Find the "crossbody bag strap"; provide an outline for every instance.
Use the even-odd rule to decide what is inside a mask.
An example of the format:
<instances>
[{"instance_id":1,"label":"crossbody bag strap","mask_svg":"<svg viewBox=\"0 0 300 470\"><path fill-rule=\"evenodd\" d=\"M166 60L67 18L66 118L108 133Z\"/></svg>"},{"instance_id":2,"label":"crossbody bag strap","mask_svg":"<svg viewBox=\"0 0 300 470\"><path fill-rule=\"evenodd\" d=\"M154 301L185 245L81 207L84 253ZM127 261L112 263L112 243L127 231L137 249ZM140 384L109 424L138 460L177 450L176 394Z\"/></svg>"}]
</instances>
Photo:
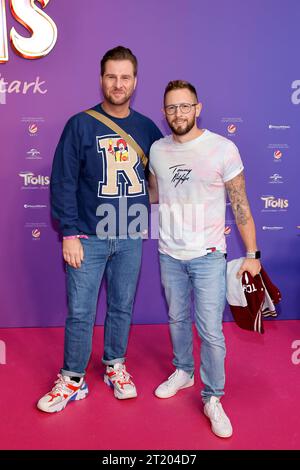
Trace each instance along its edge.
<instances>
[{"instance_id":1,"label":"crossbody bag strap","mask_svg":"<svg viewBox=\"0 0 300 470\"><path fill-rule=\"evenodd\" d=\"M99 121L104 124L123 138L136 152L140 158L145 169L147 164L148 160L147 156L145 154L142 149L134 139L125 132L122 128L109 118L101 113L91 109L85 111L85 112Z\"/></svg>"}]
</instances>

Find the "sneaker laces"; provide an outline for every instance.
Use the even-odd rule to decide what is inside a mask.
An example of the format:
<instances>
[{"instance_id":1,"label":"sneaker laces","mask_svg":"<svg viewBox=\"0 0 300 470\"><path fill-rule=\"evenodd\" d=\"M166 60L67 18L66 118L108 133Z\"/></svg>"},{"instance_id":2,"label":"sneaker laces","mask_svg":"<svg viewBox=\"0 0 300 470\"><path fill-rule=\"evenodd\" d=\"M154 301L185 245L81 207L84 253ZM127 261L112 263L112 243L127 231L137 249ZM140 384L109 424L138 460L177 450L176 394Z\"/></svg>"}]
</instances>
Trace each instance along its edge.
<instances>
[{"instance_id":1,"label":"sneaker laces","mask_svg":"<svg viewBox=\"0 0 300 470\"><path fill-rule=\"evenodd\" d=\"M212 411L211 413L211 417L214 421L218 421L222 416L224 412L221 404L219 400L212 403L210 403L210 404Z\"/></svg>"},{"instance_id":2,"label":"sneaker laces","mask_svg":"<svg viewBox=\"0 0 300 470\"><path fill-rule=\"evenodd\" d=\"M130 375L126 369L126 366L121 364L121 365L116 368L117 369L113 368L115 374L114 380L118 382L119 385L123 388L124 385L132 385L133 383L131 379L132 376Z\"/></svg>"},{"instance_id":3,"label":"sneaker laces","mask_svg":"<svg viewBox=\"0 0 300 470\"><path fill-rule=\"evenodd\" d=\"M67 392L68 396L69 394L74 392L74 390L70 389L68 386L69 382L66 381L66 377L61 374L58 374L58 380L55 381L55 386L54 386L49 394L51 395L54 394L57 396L64 396Z\"/></svg>"},{"instance_id":4,"label":"sneaker laces","mask_svg":"<svg viewBox=\"0 0 300 470\"><path fill-rule=\"evenodd\" d=\"M171 385L172 383L178 375L179 373L179 369L176 369L175 372L174 372L168 377L167 381L167 385Z\"/></svg>"}]
</instances>

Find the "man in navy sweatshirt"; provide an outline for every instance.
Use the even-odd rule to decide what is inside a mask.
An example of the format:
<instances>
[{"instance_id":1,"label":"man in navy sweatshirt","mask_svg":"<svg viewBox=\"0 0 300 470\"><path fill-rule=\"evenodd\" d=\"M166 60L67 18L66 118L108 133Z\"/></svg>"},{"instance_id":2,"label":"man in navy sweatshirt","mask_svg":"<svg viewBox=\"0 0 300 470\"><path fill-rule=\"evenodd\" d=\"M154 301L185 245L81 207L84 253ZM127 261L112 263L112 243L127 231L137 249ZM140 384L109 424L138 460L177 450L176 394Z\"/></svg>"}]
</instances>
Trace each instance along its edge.
<instances>
[{"instance_id":1,"label":"man in navy sweatshirt","mask_svg":"<svg viewBox=\"0 0 300 470\"><path fill-rule=\"evenodd\" d=\"M128 142L109 127L84 111L72 117L66 124L55 153L51 178L51 200L53 217L58 220L63 237L63 256L66 263L68 304L68 312L65 331L64 363L52 390L41 398L37 405L40 410L51 413L63 410L70 401L79 400L86 397L88 390L84 375L90 357L98 294L104 272L107 280L107 309L104 328L104 352L102 360L106 367L104 381L113 388L115 398L126 399L138 396L136 388L124 365L132 313L133 304L140 267L142 250L142 235L147 229L149 202L143 164L135 149ZM101 61L101 84L103 95L103 102L92 109L109 118L133 138L147 155L153 142L162 137L161 132L151 120L130 108L130 100L136 86L137 60L129 49L119 46L106 52ZM136 217L137 212L145 215L137 222Z\"/></svg>"}]
</instances>

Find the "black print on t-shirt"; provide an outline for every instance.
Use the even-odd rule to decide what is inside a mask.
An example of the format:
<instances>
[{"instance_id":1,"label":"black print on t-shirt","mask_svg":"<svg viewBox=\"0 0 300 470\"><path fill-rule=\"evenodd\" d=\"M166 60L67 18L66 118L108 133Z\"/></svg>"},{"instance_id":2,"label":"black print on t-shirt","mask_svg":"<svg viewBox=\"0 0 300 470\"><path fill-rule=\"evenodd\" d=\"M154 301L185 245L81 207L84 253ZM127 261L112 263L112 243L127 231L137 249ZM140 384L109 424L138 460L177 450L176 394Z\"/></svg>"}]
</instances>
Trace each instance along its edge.
<instances>
[{"instance_id":1,"label":"black print on t-shirt","mask_svg":"<svg viewBox=\"0 0 300 470\"><path fill-rule=\"evenodd\" d=\"M183 184L184 182L189 180L192 169L182 168L178 168L183 166L186 164L180 164L168 168L173 171L172 172L172 176L171 183L174 183L174 186L177 187L179 183Z\"/></svg>"}]
</instances>

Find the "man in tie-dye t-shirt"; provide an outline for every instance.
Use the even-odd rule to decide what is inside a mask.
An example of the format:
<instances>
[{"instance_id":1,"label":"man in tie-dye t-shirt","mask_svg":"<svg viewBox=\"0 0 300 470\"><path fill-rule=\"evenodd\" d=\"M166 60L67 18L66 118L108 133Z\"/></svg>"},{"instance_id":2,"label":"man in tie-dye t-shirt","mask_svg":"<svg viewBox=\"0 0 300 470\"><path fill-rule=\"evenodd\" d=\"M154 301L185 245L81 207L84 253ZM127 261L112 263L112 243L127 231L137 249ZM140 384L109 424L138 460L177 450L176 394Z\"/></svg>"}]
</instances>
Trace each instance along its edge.
<instances>
[{"instance_id":1,"label":"man in tie-dye t-shirt","mask_svg":"<svg viewBox=\"0 0 300 470\"><path fill-rule=\"evenodd\" d=\"M204 404L204 412L211 422L212 431L220 437L231 437L232 426L219 401L224 394L225 374L224 370L225 346L222 324L226 290L226 245L224 232L225 228L226 193L227 190L237 225L246 249L246 258L237 275L241 276L244 271L248 271L254 276L260 272L259 252L256 243L255 227L246 194L242 162L237 148L233 142L208 130L197 128L197 118L200 114L202 105L198 102L197 93L194 86L187 82L177 80L169 83L164 93L164 113L172 133L154 143L150 151L150 170L149 189L151 201L160 203L159 250L162 282L169 307L169 322L173 348L175 372L154 391L158 398L168 398L175 395L179 390L194 385L194 369L192 323L190 312L191 294L193 290L195 306L195 324L201 340L201 364L200 373L204 388L201 393Z\"/></svg>"}]
</instances>

